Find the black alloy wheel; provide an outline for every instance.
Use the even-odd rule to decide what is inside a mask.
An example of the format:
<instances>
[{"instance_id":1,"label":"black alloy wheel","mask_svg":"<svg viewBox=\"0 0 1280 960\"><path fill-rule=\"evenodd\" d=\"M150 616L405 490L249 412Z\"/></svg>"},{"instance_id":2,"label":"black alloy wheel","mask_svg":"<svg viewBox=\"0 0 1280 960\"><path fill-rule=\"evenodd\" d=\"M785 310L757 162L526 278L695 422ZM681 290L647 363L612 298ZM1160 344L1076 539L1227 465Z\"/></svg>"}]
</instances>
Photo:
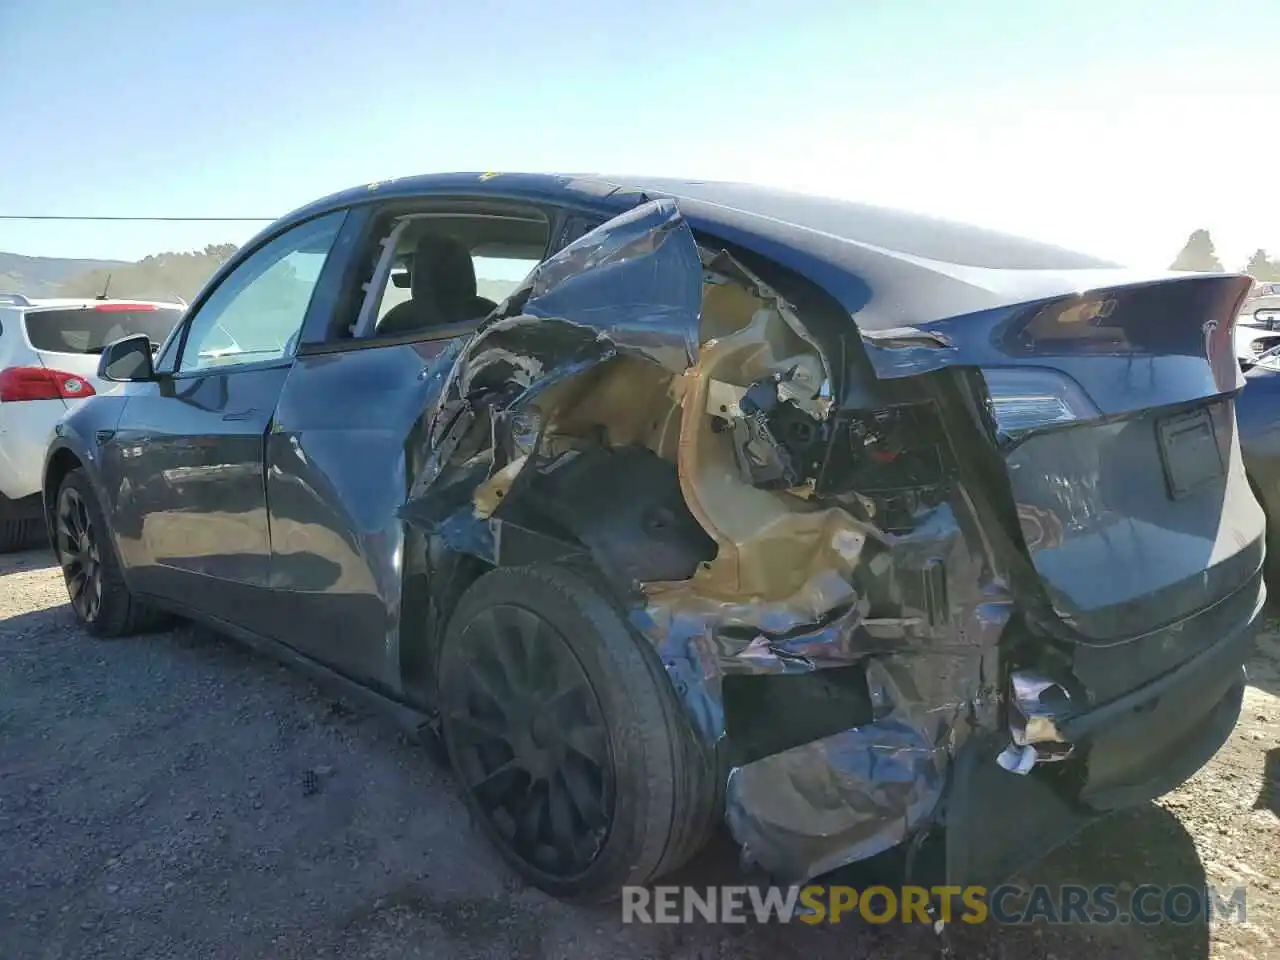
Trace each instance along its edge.
<instances>
[{"instance_id":1,"label":"black alloy wheel","mask_svg":"<svg viewBox=\"0 0 1280 960\"><path fill-rule=\"evenodd\" d=\"M558 898L581 903L603 903L618 898L627 885L643 885L683 864L704 845L722 811L722 776L713 747L695 735L665 667L650 643L633 629L606 581L592 571L550 563L500 567L481 575L460 597L436 650L436 700L445 747L471 816L505 860L526 882Z\"/></svg>"},{"instance_id":2,"label":"black alloy wheel","mask_svg":"<svg viewBox=\"0 0 1280 960\"><path fill-rule=\"evenodd\" d=\"M165 616L134 596L125 579L123 566L115 550L113 536L93 486L83 468L76 468L66 474L59 485L50 522L54 549L63 573L72 607L78 619L90 634L100 637L121 637L151 629L168 622Z\"/></svg>"},{"instance_id":3,"label":"black alloy wheel","mask_svg":"<svg viewBox=\"0 0 1280 960\"><path fill-rule=\"evenodd\" d=\"M482 611L467 624L455 646L464 656L446 658L441 682L442 706L461 782L492 824L507 852L545 876L566 882L583 875L604 846L611 826L615 787L613 758L600 703L579 660L558 630L531 610L503 603Z\"/></svg>"},{"instance_id":4,"label":"black alloy wheel","mask_svg":"<svg viewBox=\"0 0 1280 960\"><path fill-rule=\"evenodd\" d=\"M98 618L102 604L103 588L101 548L98 541L98 533L87 505L79 491L70 486L64 486L60 493L56 511L55 544L73 608L82 622L92 625Z\"/></svg>"}]
</instances>

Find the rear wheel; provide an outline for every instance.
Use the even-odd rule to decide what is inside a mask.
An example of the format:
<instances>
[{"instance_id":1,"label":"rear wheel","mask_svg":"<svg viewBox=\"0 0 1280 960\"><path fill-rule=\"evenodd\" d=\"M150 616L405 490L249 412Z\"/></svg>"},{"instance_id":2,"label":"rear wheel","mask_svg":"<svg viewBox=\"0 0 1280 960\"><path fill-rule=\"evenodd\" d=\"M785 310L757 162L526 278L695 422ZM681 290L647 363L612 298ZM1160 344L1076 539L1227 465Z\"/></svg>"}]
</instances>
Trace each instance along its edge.
<instances>
[{"instance_id":1,"label":"rear wheel","mask_svg":"<svg viewBox=\"0 0 1280 960\"><path fill-rule=\"evenodd\" d=\"M709 835L716 802L714 763L694 738L660 662L592 582L562 567L538 566L499 569L482 576L461 599L439 651L439 701L445 745L470 810L504 858L530 883L563 899L600 902L616 898L624 885L642 884L677 867L698 851Z\"/></svg>"},{"instance_id":2,"label":"rear wheel","mask_svg":"<svg viewBox=\"0 0 1280 960\"><path fill-rule=\"evenodd\" d=\"M31 548L39 542L43 527L43 523L40 519L0 520L0 553L8 553Z\"/></svg>"},{"instance_id":3,"label":"rear wheel","mask_svg":"<svg viewBox=\"0 0 1280 960\"><path fill-rule=\"evenodd\" d=\"M154 626L158 618L152 610L134 598L127 586L99 503L83 469L74 469L67 474L60 485L55 507L53 538L55 550L67 585L70 601L77 618L90 633L103 638L128 635Z\"/></svg>"}]
</instances>

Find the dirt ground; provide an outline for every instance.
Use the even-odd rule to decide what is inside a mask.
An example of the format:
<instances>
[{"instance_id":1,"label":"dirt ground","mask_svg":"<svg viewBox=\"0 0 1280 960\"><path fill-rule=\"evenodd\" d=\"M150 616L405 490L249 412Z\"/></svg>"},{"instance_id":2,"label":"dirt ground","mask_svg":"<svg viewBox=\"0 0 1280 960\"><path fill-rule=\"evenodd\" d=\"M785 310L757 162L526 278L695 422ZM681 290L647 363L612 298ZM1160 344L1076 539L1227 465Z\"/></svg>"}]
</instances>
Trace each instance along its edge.
<instances>
[{"instance_id":1,"label":"dirt ground","mask_svg":"<svg viewBox=\"0 0 1280 960\"><path fill-rule=\"evenodd\" d=\"M234 643L192 627L121 641L95 642L76 629L59 575L47 552L0 558L0 956L8 960L65 957L361 957L689 958L900 958L939 955L939 941L931 930L916 926L642 926L621 924L619 908L585 909L565 906L521 885L497 860L470 824L445 772L391 725ZM1037 867L1029 882L1246 886L1248 923L958 928L951 938L955 957L1010 958L1280 958L1280 626L1261 641L1242 719L1228 745L1192 781L1158 802L1102 822ZM711 851L694 870L724 871L729 854Z\"/></svg>"}]
</instances>

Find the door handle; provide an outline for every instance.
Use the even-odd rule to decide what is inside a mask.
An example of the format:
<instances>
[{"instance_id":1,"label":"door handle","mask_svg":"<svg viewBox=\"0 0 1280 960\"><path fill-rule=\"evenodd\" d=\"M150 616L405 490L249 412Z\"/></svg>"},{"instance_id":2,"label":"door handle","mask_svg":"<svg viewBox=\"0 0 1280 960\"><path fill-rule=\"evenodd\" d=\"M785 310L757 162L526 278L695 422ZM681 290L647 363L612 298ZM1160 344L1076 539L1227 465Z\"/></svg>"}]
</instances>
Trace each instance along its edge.
<instances>
[{"instance_id":1,"label":"door handle","mask_svg":"<svg viewBox=\"0 0 1280 960\"><path fill-rule=\"evenodd\" d=\"M251 419L255 415L256 410L251 408L240 411L228 412L221 417L224 422L243 421Z\"/></svg>"}]
</instances>

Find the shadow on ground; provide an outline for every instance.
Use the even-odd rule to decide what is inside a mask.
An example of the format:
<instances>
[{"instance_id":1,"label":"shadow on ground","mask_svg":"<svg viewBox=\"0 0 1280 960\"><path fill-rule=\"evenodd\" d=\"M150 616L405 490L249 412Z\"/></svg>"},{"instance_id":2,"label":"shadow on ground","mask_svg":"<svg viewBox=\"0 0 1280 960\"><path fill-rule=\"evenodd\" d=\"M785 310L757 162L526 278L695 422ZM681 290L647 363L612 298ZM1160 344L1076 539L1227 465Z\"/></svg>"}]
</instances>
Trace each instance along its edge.
<instances>
[{"instance_id":1,"label":"shadow on ground","mask_svg":"<svg viewBox=\"0 0 1280 960\"><path fill-rule=\"evenodd\" d=\"M1208 880L1193 839L1178 818L1160 806L1150 804L1114 814L1088 828L1079 837L1028 872L1024 884L1076 884L1090 888L1115 886L1121 915L1134 916L1129 902L1135 889L1147 885L1203 891ZM1183 923L1167 921L1152 925L1135 921L1096 925L1081 924L1042 930L1045 941L1061 937L1065 945L1072 936L1082 939L1104 957L1114 951L1117 956L1167 957L1194 960L1209 957L1210 931L1203 914ZM1140 904L1149 913L1160 905L1158 898Z\"/></svg>"},{"instance_id":2,"label":"shadow on ground","mask_svg":"<svg viewBox=\"0 0 1280 960\"><path fill-rule=\"evenodd\" d=\"M1270 615L1263 630L1258 636L1255 653L1248 665L1248 680L1249 684L1275 697L1280 697L1280 615Z\"/></svg>"},{"instance_id":3,"label":"shadow on ground","mask_svg":"<svg viewBox=\"0 0 1280 960\"><path fill-rule=\"evenodd\" d=\"M1280 816L1280 747L1274 747L1265 753L1265 761L1263 775L1263 784L1253 809L1266 809Z\"/></svg>"},{"instance_id":4,"label":"shadow on ground","mask_svg":"<svg viewBox=\"0 0 1280 960\"><path fill-rule=\"evenodd\" d=\"M80 634L66 602L57 607L21 613L0 625L11 659L10 704L0 704L0 737L26 736L28 769L0 785L17 816L0 828L14 846L14 893L22 890L26 944L87 937L78 912L93 907L119 936L141 916L187 917L201 929L194 942L238 952L315 957L318 947L369 956L406 956L406 943L422 944L434 958L470 956L490 947L533 958L558 956L790 958L937 956L941 943L930 927L852 922L816 928L792 926L623 925L619 905L587 909L558 903L515 882L466 823L450 784L386 727L337 716L337 701L310 693L308 682L231 642L193 629L99 645ZM1132 891L1144 885L1204 889L1207 878L1192 838L1175 815L1152 803L1100 821L1017 880L1020 886L1113 885L1119 909L1127 914ZM953 924L948 933L957 957L1115 960L1154 957L1200 960L1210 955L1210 929L1199 915L1188 923ZM734 844L722 830L702 857L663 884L722 885L743 883ZM141 851L108 878L82 877L73 864L105 861L132 843ZM1280 748L1273 748L1257 805L1280 813ZM54 566L48 550L0 557L0 576ZM111 817L103 815L104 778L111 769L128 773ZM68 807L73 774L94 785L91 805ZM175 845L162 877L152 878L150 845ZM303 789L302 767L325 769L317 797ZM208 901L233 919L227 925L201 905ZM126 893L138 900L130 908L118 901ZM121 891L106 895L106 878ZM116 878L132 865L137 876Z\"/></svg>"},{"instance_id":5,"label":"shadow on ground","mask_svg":"<svg viewBox=\"0 0 1280 960\"><path fill-rule=\"evenodd\" d=\"M1089 956L1093 958L1166 957L1178 960L1201 960L1210 956L1210 930L1202 915L1184 922L1141 923L1131 919L1133 890L1146 885L1203 891L1208 880L1193 839L1174 815L1152 803L1098 822L1013 882L1024 889L1042 885L1056 890L1067 884L1090 888L1113 887L1120 920L1107 923L1051 923L1037 918L1023 925L1001 925L991 920L977 927L953 922L947 936L957 957L1064 957ZM850 929L850 942L874 948L868 955L931 954L943 946L930 929L918 927L907 929L896 923L870 928L859 919L843 925ZM703 886L744 883L737 867L737 851L727 833L722 831L702 857L663 883ZM771 956L813 956L810 946L816 946L805 929L749 928L754 942L769 942ZM850 872L829 880L864 887L875 880L864 872ZM1013 895L1003 901L1007 913L1028 913L1026 898ZM1147 897L1139 905L1147 915L1160 908L1161 897ZM1175 905L1175 912L1185 909L1185 898Z\"/></svg>"},{"instance_id":6,"label":"shadow on ground","mask_svg":"<svg viewBox=\"0 0 1280 960\"><path fill-rule=\"evenodd\" d=\"M13 573L51 568L56 566L56 562L53 552L46 548L41 548L0 555L0 577Z\"/></svg>"}]
</instances>

